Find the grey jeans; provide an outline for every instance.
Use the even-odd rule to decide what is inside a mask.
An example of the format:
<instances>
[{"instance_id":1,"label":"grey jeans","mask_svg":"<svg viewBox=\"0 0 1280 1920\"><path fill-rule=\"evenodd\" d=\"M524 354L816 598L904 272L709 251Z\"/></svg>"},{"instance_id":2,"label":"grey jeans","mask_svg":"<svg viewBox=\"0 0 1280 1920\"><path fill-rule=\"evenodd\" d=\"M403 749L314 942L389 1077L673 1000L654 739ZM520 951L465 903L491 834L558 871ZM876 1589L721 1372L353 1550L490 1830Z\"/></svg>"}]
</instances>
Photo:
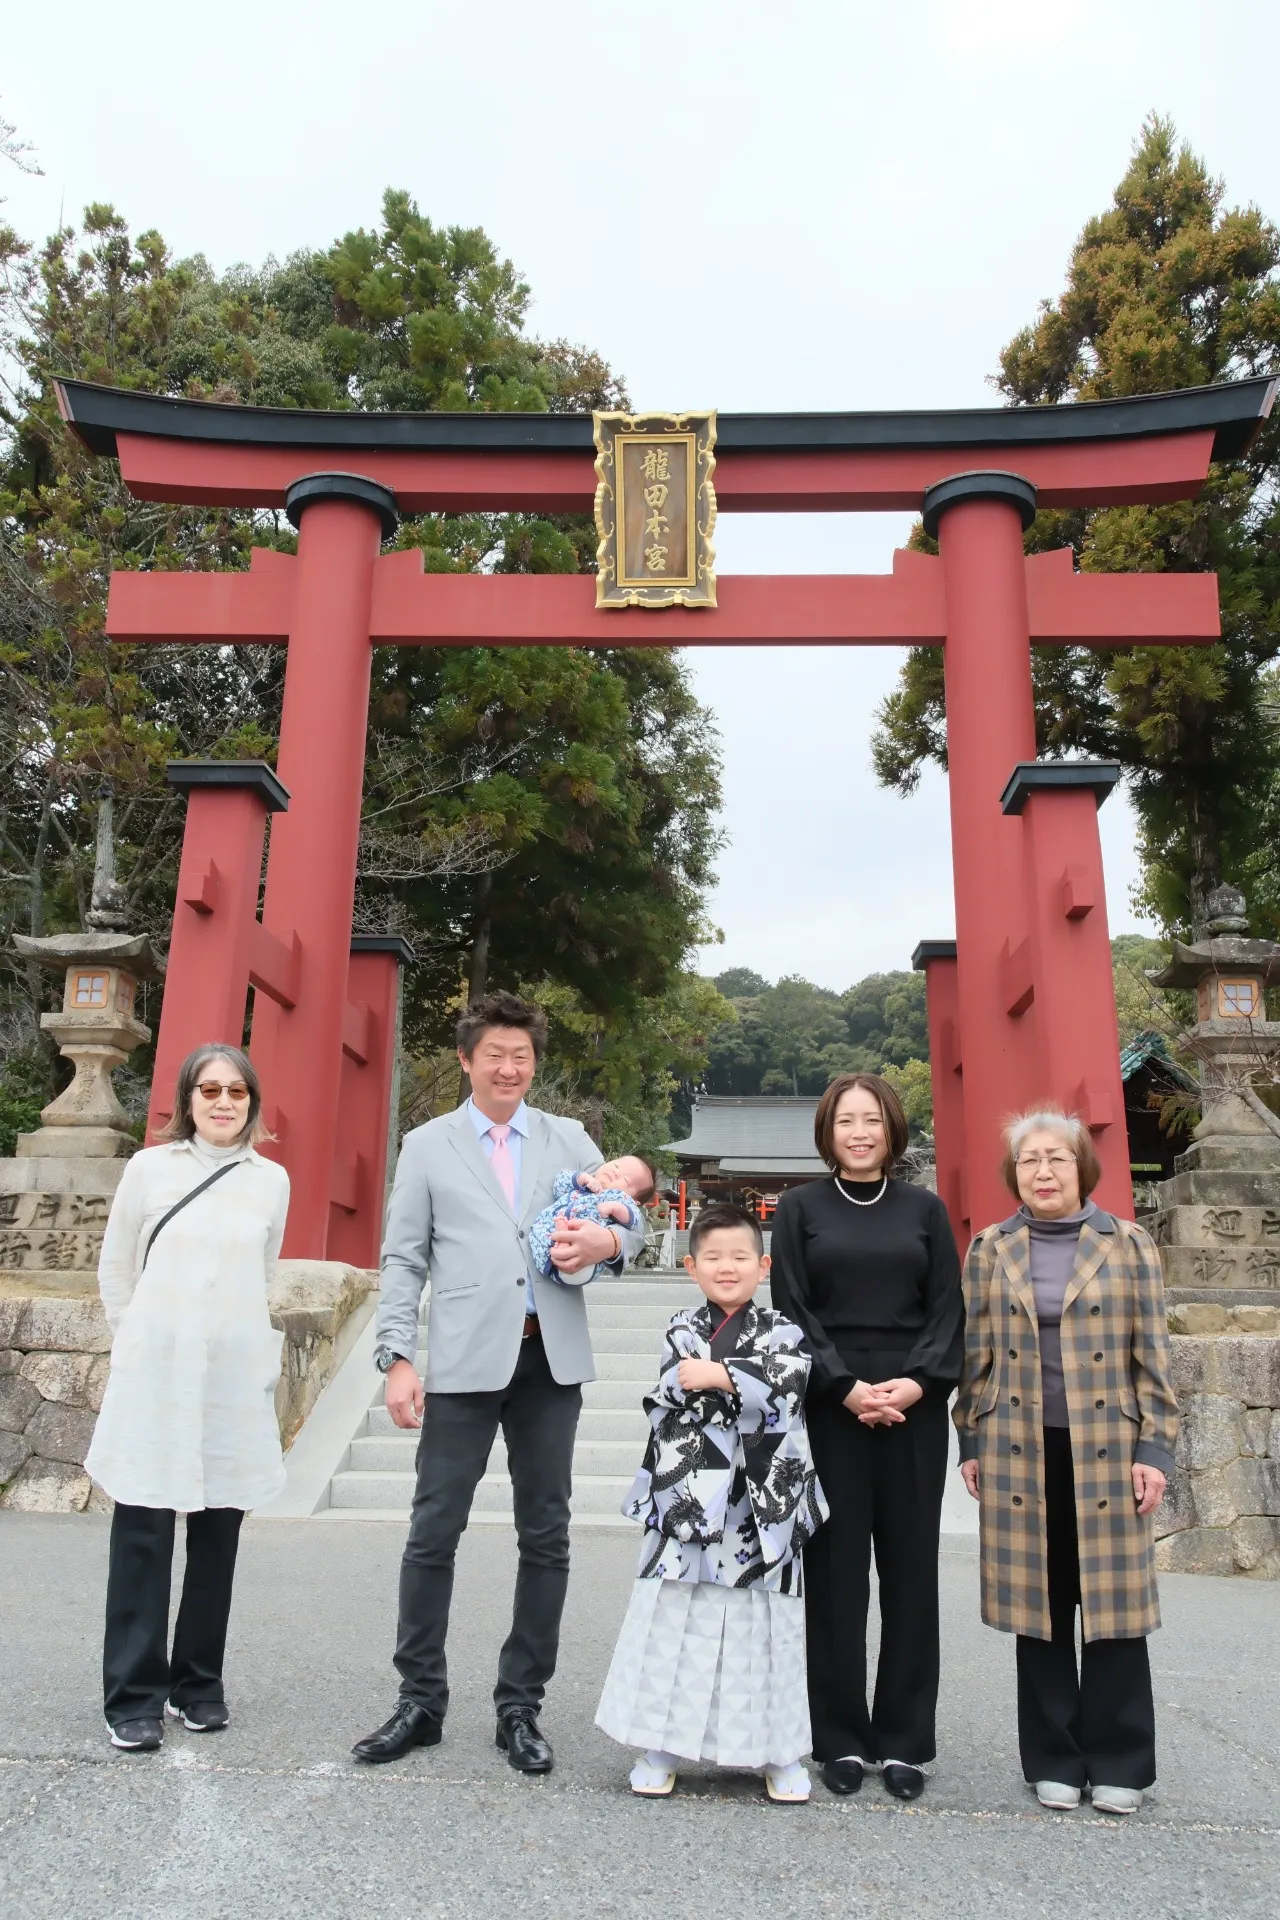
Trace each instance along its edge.
<instances>
[{"instance_id":1,"label":"grey jeans","mask_svg":"<svg viewBox=\"0 0 1280 1920\"><path fill-rule=\"evenodd\" d=\"M573 1449L582 1401L581 1387L554 1381L538 1333L524 1339L512 1382L501 1391L427 1395L417 1459L417 1484L400 1578L398 1638L395 1656L402 1696L443 1719L449 1698L445 1650L456 1550L499 1427L504 1434L511 1476L519 1557L511 1630L500 1652L494 1698L498 1713L514 1707L538 1708L555 1667L569 1568L569 1516Z\"/></svg>"}]
</instances>

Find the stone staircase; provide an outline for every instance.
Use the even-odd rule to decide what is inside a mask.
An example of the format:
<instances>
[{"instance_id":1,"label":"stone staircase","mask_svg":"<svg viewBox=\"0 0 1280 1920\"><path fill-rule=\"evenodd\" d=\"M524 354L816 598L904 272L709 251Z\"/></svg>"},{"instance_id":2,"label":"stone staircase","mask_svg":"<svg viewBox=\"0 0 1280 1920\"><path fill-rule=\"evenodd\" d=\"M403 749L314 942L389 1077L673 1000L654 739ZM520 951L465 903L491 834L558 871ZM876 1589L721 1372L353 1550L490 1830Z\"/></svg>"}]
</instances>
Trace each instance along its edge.
<instances>
[{"instance_id":1,"label":"stone staircase","mask_svg":"<svg viewBox=\"0 0 1280 1920\"><path fill-rule=\"evenodd\" d=\"M662 1335L672 1311L701 1299L696 1289L675 1272L634 1272L621 1279L593 1283L586 1298L598 1378L585 1385L574 1460L573 1518L575 1525L628 1527L618 1510L643 1456L647 1426L641 1403L645 1390L655 1382ZM345 1462L330 1480L328 1504L316 1517L386 1519L407 1516L415 1484L414 1459L419 1435L395 1429L384 1406L381 1381L374 1379L369 1405L350 1444ZM472 1508L471 1523L510 1523L513 1503L503 1440L500 1432ZM418 1352L420 1373L426 1356Z\"/></svg>"}]
</instances>

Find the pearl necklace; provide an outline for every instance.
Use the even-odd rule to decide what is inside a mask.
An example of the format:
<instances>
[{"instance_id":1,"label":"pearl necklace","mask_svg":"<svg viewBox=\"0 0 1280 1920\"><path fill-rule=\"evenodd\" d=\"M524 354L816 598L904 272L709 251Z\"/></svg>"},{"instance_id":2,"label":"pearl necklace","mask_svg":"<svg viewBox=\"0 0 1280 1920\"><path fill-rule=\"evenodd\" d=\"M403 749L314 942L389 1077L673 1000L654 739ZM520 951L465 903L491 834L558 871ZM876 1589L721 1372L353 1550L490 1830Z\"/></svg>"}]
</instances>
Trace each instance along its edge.
<instances>
[{"instance_id":1,"label":"pearl necklace","mask_svg":"<svg viewBox=\"0 0 1280 1920\"><path fill-rule=\"evenodd\" d=\"M877 1204L887 1190L888 1182L888 1177L886 1172L882 1177L882 1184L879 1192L870 1200L859 1200L846 1192L839 1175L833 1176L836 1189L850 1204L860 1207L867 1207Z\"/></svg>"}]
</instances>

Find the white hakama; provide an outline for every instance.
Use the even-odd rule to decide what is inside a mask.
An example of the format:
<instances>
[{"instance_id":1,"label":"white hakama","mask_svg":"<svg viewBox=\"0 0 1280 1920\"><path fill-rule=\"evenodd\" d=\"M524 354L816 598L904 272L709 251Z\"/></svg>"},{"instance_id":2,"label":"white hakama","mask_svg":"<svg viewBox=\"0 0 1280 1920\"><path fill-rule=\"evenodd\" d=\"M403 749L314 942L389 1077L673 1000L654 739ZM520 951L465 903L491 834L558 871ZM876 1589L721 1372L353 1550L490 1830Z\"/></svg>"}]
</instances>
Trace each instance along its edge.
<instances>
[{"instance_id":1,"label":"white hakama","mask_svg":"<svg viewBox=\"0 0 1280 1920\"><path fill-rule=\"evenodd\" d=\"M809 1751L811 1738L806 1684L803 1599L798 1595L751 1587L728 1587L714 1583L648 1578L636 1580L596 1715L596 1725L619 1743L727 1767L758 1768L791 1764Z\"/></svg>"}]
</instances>

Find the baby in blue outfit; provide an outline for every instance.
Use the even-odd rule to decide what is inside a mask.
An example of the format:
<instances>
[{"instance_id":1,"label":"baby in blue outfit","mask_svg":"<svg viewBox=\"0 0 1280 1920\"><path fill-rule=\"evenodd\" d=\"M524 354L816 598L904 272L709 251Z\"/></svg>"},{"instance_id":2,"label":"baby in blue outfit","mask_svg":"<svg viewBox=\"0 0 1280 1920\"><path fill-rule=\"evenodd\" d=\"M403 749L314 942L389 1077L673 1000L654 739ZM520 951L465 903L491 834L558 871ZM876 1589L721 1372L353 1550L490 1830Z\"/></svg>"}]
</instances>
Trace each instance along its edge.
<instances>
[{"instance_id":1,"label":"baby in blue outfit","mask_svg":"<svg viewBox=\"0 0 1280 1920\"><path fill-rule=\"evenodd\" d=\"M657 1188L655 1170L639 1155L623 1155L590 1173L567 1170L557 1173L553 1183L553 1201L535 1217L529 1232L529 1256L536 1271L548 1278L560 1277L549 1256L559 1218L566 1217L635 1228L641 1225L640 1206L653 1198Z\"/></svg>"}]
</instances>

